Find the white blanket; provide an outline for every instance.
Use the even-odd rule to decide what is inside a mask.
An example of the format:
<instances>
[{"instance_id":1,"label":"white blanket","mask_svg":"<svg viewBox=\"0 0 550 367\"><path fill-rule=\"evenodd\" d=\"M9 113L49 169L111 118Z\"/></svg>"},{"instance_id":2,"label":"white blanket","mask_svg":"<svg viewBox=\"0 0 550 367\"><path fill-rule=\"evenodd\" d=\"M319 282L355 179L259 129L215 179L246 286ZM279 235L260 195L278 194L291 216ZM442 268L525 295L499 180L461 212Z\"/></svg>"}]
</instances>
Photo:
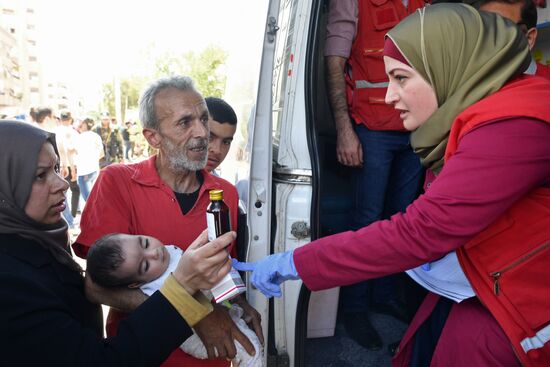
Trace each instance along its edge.
<instances>
[{"instance_id":1,"label":"white blanket","mask_svg":"<svg viewBox=\"0 0 550 367\"><path fill-rule=\"evenodd\" d=\"M234 367L264 367L263 348L257 336L254 331L250 329L246 323L242 318L243 312L242 308L234 304L229 311L229 313L232 319L238 327L248 338L253 345L256 352L254 356L250 356L238 341L235 341L235 344L237 352L235 357L232 362ZM203 359L207 359L207 352L205 346L197 335L195 333L180 346L182 350L196 358Z\"/></svg>"}]
</instances>

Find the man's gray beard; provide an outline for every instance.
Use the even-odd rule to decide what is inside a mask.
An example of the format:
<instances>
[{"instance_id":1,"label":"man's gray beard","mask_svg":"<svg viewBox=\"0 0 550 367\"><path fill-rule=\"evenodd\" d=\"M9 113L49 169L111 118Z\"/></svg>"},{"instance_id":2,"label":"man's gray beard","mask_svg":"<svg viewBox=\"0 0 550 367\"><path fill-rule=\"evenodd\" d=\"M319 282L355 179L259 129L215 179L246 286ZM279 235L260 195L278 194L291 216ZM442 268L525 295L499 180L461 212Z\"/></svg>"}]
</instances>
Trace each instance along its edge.
<instances>
[{"instance_id":1,"label":"man's gray beard","mask_svg":"<svg viewBox=\"0 0 550 367\"><path fill-rule=\"evenodd\" d=\"M163 140L165 147L167 151L167 158L169 166L172 171L177 173L187 171L197 171L202 169L206 166L208 155L208 143L205 138L204 143L206 147L203 158L199 160L195 161L189 159L186 154L186 149L187 151L189 145L197 145L195 144L186 144L183 152L179 150L177 146L170 141L171 140L165 138ZM196 139L195 142L198 140L200 139Z\"/></svg>"}]
</instances>

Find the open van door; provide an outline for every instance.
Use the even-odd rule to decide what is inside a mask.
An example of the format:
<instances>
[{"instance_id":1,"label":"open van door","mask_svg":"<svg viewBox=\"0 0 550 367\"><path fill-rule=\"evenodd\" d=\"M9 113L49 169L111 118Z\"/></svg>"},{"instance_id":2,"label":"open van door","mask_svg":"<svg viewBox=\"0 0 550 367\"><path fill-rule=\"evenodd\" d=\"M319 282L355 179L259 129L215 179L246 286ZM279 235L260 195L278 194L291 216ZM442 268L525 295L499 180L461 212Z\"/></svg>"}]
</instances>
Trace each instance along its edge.
<instances>
[{"instance_id":1,"label":"open van door","mask_svg":"<svg viewBox=\"0 0 550 367\"><path fill-rule=\"evenodd\" d=\"M316 160L312 140L311 114L306 111L312 99L306 90L310 81L312 53L310 25L314 4L318 12L322 2L310 0L271 0L268 11L255 115L249 127L251 156L249 181L247 222L249 231L249 241L247 261L257 261L270 254L291 250L305 244L318 237L317 219L319 214L316 206L317 200L313 200L314 192L312 162ZM248 287L248 301L262 314L262 326L265 334L267 366L303 366L308 322L319 329L313 331L313 336L326 336L333 332L338 298L338 290L310 293L299 280L283 283L283 297L268 300L257 290ZM324 312L327 305L330 312Z\"/></svg>"},{"instance_id":2,"label":"open van door","mask_svg":"<svg viewBox=\"0 0 550 367\"><path fill-rule=\"evenodd\" d=\"M247 205L247 211L248 243L246 261L257 261L271 254L271 209L272 171L271 167L272 157L272 142L271 138L272 124L272 86L275 49L275 42L278 30L277 21L279 9L279 0L270 0L268 8L266 25L265 29L257 97L253 116L248 126L250 155L250 168L247 192L248 196L245 201ZM267 347L272 339L269 335L270 314L269 309L269 302L261 292L251 287L247 274L247 300L261 315L264 338ZM269 354L266 347L266 359Z\"/></svg>"}]
</instances>

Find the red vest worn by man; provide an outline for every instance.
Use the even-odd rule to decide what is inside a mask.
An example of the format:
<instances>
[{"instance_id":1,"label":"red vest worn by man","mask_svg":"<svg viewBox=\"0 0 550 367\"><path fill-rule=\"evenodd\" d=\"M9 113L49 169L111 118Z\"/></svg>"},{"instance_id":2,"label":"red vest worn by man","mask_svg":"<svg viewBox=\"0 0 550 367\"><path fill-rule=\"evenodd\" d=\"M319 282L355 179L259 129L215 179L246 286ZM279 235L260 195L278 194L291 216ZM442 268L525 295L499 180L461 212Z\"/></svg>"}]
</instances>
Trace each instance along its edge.
<instances>
[{"instance_id":1,"label":"red vest worn by man","mask_svg":"<svg viewBox=\"0 0 550 367\"><path fill-rule=\"evenodd\" d=\"M548 273L550 265L550 188L540 188L534 190L516 203L492 224L456 252L462 268L478 297L496 319L508 337L518 358L524 367L537 367L550 366L550 279ZM528 117L550 123L550 104L541 102L550 100L550 82L540 77L525 76L512 81L492 95L473 105L460 114L453 123L445 156L446 162L455 153L460 140L467 132L488 122L511 117Z\"/></svg>"},{"instance_id":2,"label":"red vest worn by man","mask_svg":"<svg viewBox=\"0 0 550 367\"><path fill-rule=\"evenodd\" d=\"M387 32L408 15L425 5L428 1L420 0L410 0L406 9L401 0L358 0L358 15L356 35L347 64L348 69L346 78L348 107L352 118L358 123L362 123L372 130L393 130L404 131L403 123L394 107L385 103L385 97L388 83L383 60L384 37Z\"/></svg>"}]
</instances>

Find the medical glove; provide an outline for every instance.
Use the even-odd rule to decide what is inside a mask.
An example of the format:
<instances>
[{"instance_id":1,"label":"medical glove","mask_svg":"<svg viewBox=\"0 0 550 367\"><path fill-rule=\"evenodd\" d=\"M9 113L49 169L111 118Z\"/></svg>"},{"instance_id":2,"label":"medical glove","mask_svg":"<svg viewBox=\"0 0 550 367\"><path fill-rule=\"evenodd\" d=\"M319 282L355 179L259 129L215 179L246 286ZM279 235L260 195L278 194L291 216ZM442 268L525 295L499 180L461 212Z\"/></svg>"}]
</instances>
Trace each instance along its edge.
<instances>
[{"instance_id":1,"label":"medical glove","mask_svg":"<svg viewBox=\"0 0 550 367\"><path fill-rule=\"evenodd\" d=\"M240 262L233 258L233 267L240 271L252 271L251 280L252 284L268 298L275 296L278 297L282 296L280 285L287 280L296 280L300 278L294 264L293 255L293 251L286 251L288 252L273 254L259 261L250 263Z\"/></svg>"}]
</instances>

